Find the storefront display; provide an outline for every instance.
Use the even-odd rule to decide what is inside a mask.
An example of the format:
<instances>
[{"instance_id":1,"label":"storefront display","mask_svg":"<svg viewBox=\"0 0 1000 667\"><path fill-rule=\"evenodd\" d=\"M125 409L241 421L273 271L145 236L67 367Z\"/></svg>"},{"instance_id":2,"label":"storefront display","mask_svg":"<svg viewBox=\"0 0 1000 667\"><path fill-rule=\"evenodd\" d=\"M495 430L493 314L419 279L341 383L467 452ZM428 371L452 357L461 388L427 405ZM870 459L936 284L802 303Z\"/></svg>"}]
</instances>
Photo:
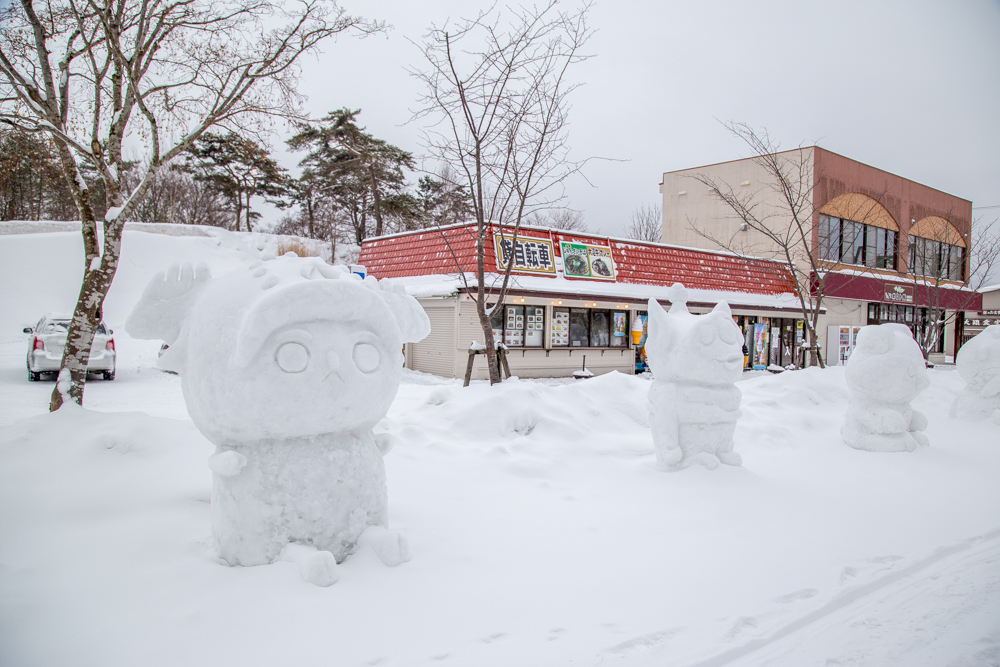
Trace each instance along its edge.
<instances>
[{"instance_id":1,"label":"storefront display","mask_svg":"<svg viewBox=\"0 0 1000 667\"><path fill-rule=\"evenodd\" d=\"M551 336L551 345L554 347L569 345L570 329L570 314L569 309L558 309L553 309Z\"/></svg>"}]
</instances>

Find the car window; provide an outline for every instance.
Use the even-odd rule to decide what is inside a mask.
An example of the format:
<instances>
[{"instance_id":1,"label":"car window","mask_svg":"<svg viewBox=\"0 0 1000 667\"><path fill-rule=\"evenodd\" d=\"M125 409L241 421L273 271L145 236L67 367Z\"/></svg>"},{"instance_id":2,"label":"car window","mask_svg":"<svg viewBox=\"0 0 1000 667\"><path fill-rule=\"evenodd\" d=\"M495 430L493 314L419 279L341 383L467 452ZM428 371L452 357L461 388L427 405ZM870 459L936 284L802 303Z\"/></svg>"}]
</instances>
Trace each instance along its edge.
<instances>
[{"instance_id":1,"label":"car window","mask_svg":"<svg viewBox=\"0 0 1000 667\"><path fill-rule=\"evenodd\" d=\"M99 335L107 335L107 330L104 323L103 322L98 325L96 332Z\"/></svg>"},{"instance_id":2,"label":"car window","mask_svg":"<svg viewBox=\"0 0 1000 667\"><path fill-rule=\"evenodd\" d=\"M45 334L60 333L67 332L70 322L69 320L51 320L44 323L42 327L41 333Z\"/></svg>"}]
</instances>

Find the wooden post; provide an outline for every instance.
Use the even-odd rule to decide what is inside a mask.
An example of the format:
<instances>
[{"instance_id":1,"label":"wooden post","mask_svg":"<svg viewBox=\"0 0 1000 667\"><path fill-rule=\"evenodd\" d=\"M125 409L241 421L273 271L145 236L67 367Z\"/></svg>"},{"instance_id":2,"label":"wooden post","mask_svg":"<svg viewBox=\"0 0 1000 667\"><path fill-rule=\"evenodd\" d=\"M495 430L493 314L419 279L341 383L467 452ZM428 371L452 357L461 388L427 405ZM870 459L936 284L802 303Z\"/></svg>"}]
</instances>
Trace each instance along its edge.
<instances>
[{"instance_id":1,"label":"wooden post","mask_svg":"<svg viewBox=\"0 0 1000 667\"><path fill-rule=\"evenodd\" d=\"M478 352L476 350L470 349L463 387L468 387L470 383L472 374L475 356Z\"/></svg>"}]
</instances>

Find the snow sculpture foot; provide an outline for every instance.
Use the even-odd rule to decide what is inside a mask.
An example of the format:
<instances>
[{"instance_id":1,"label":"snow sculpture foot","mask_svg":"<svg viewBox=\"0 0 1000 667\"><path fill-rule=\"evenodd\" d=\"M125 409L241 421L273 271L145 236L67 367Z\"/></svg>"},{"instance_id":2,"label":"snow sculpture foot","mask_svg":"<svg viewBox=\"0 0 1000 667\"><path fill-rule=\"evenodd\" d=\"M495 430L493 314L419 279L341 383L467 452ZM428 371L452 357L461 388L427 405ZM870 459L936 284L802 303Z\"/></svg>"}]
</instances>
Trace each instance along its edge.
<instances>
[{"instance_id":1,"label":"snow sculpture foot","mask_svg":"<svg viewBox=\"0 0 1000 667\"><path fill-rule=\"evenodd\" d=\"M411 556L408 541L404 535L398 531L390 530L380 526L369 526L359 539L357 544L370 546L385 566L394 567L410 560Z\"/></svg>"},{"instance_id":2,"label":"snow sculpture foot","mask_svg":"<svg viewBox=\"0 0 1000 667\"><path fill-rule=\"evenodd\" d=\"M697 316L690 313L686 305L686 291L681 284L675 284L668 293L672 304L669 312L665 312L654 298L649 301L649 335L645 349L655 378L649 393L650 419L658 466L672 472L698 463L713 471L720 463L737 466L742 464L741 456L733 451L733 438L740 411L741 392L734 385L743 372L742 338L726 302L720 302L710 314Z\"/></svg>"},{"instance_id":3,"label":"snow sculpture foot","mask_svg":"<svg viewBox=\"0 0 1000 667\"><path fill-rule=\"evenodd\" d=\"M289 543L311 544L321 552L303 565L303 577L319 585L334 583L335 565L351 554L366 527L387 525L387 495L383 457L394 443L388 434L374 435L371 429L383 419L396 394L402 376L402 343L422 340L431 330L422 307L399 286L369 277L365 279L318 259L290 256L269 258L214 280L204 268L175 267L152 278L125 327L136 338L159 338L171 345L162 358L165 367L180 373L187 410L196 426L218 448L208 463L213 472L212 524L215 549L228 564L249 566L273 562ZM384 560L403 562L408 556L404 539L397 537L394 549L388 540Z\"/></svg>"},{"instance_id":4,"label":"snow sculpture foot","mask_svg":"<svg viewBox=\"0 0 1000 667\"><path fill-rule=\"evenodd\" d=\"M339 567L333 555L327 551L319 551L303 559L300 563L300 575L304 581L322 587L327 587L337 582L340 578Z\"/></svg>"},{"instance_id":5,"label":"snow sculpture foot","mask_svg":"<svg viewBox=\"0 0 1000 667\"><path fill-rule=\"evenodd\" d=\"M910 401L929 386L924 359L908 328L900 323L864 326L858 336L857 346L848 361L845 373L848 386L852 393L841 434L844 441L853 448L872 452L890 452L913 451L919 446L925 446L930 443L922 431L928 426L926 416L910 407Z\"/></svg>"}]
</instances>

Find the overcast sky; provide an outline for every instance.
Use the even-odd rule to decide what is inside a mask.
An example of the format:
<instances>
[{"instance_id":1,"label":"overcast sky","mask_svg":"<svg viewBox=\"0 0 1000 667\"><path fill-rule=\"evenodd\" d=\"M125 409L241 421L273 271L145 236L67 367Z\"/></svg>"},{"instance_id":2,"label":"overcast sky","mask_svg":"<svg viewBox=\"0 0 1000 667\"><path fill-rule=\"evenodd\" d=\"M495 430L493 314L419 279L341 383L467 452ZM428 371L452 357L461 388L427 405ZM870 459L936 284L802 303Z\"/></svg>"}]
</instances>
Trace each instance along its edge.
<instances>
[{"instance_id":1,"label":"overcast sky","mask_svg":"<svg viewBox=\"0 0 1000 667\"><path fill-rule=\"evenodd\" d=\"M597 30L589 49L596 57L578 66L574 76L585 85L572 96L570 143L576 158L600 156L624 161L591 163L586 172L591 185L581 178L568 185L568 205L583 212L590 229L619 235L635 206L658 203L662 172L747 156L746 148L718 122L732 119L768 129L784 149L810 143L973 201L975 216L1000 218L1000 0L937 2L821 2L638 2L597 0L589 21ZM314 117L343 106L363 109L359 119L373 134L420 155L419 125L408 122L422 88L404 69L420 63L421 53L409 40L419 42L429 25L471 13L488 3L465 0L344 0L347 10L392 24L388 35L330 42L320 58L307 61L301 86ZM291 168L298 158L287 154L282 160Z\"/></svg>"}]
</instances>

